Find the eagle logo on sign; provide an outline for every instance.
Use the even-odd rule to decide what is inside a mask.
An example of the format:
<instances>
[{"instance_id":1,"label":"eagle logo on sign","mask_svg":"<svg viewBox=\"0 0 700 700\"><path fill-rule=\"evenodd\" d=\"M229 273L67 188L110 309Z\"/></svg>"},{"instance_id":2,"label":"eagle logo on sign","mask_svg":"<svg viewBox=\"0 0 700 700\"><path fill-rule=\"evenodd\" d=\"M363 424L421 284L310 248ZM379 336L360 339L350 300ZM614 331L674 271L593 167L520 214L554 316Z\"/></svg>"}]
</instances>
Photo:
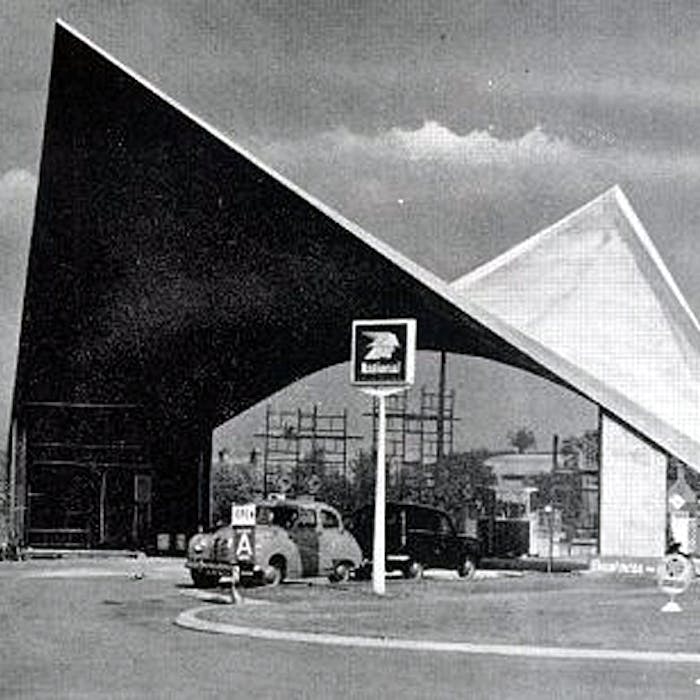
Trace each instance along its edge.
<instances>
[{"instance_id":1,"label":"eagle logo on sign","mask_svg":"<svg viewBox=\"0 0 700 700\"><path fill-rule=\"evenodd\" d=\"M368 346L368 350L364 357L364 361L381 360L388 360L392 358L395 351L401 345L395 333L384 331L363 331L364 336L370 338Z\"/></svg>"}]
</instances>

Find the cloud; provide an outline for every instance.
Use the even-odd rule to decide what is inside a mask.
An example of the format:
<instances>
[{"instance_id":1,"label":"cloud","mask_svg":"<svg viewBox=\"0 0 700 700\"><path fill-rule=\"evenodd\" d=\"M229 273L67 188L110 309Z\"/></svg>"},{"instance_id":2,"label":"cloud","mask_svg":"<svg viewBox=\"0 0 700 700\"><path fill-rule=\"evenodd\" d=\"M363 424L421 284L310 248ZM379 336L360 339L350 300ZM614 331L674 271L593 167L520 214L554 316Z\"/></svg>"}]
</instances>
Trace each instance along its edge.
<instances>
[{"instance_id":1,"label":"cloud","mask_svg":"<svg viewBox=\"0 0 700 700\"><path fill-rule=\"evenodd\" d=\"M392 150L414 161L437 161L462 162L467 165L495 165L504 166L545 164L559 161L570 156L572 148L566 141L548 136L539 126L516 139L501 140L486 130L474 130L462 136L434 121L428 121L419 129L412 131L393 128L380 140L385 150Z\"/></svg>"},{"instance_id":2,"label":"cloud","mask_svg":"<svg viewBox=\"0 0 700 700\"><path fill-rule=\"evenodd\" d=\"M536 126L513 138L503 138L488 130L477 129L461 134L436 121L427 121L414 130L396 126L370 135L343 128L324 131L314 136L276 141L254 151L265 161L324 202L413 259L447 279L457 277L559 219L613 185L620 184L660 245L676 251L682 240L691 251L694 223L687 213L692 211L692 195L700 185L700 148L673 149L660 143L650 145L616 139L592 139L584 146L565 134L554 136L548 127ZM669 202L678 201L681 192L688 203L669 212ZM688 255L680 255L681 264L690 265Z\"/></svg>"},{"instance_id":3,"label":"cloud","mask_svg":"<svg viewBox=\"0 0 700 700\"><path fill-rule=\"evenodd\" d=\"M552 137L539 125L515 138L501 138L490 131L475 129L461 135L436 121L428 121L413 130L397 126L374 134L356 133L344 127L297 139L279 140L254 149L263 160L298 184L347 215L369 226L376 222L375 216L366 216L368 209L404 200L408 202L441 202L443 207L459 201L463 207L483 196L509 198L513 191L538 187L541 181L560 183L589 168L587 152L565 138Z\"/></svg>"},{"instance_id":4,"label":"cloud","mask_svg":"<svg viewBox=\"0 0 700 700\"><path fill-rule=\"evenodd\" d=\"M549 165L570 160L577 156L576 148L567 140L550 136L539 125L515 139L500 139L487 130L473 130L466 134L460 135L435 121L426 121L419 129L411 130L395 127L375 135L355 134L344 127L295 141L281 141L265 147L266 155L278 163L285 163L294 160L310 158L333 159L362 157L371 161L379 159L387 162L406 161L417 163L460 164L468 167L493 166L512 168L526 166Z\"/></svg>"},{"instance_id":5,"label":"cloud","mask_svg":"<svg viewBox=\"0 0 700 700\"><path fill-rule=\"evenodd\" d=\"M462 135L435 121L428 121L415 130L396 127L374 134L359 134L342 127L294 140L279 140L257 149L262 159L317 195L339 206L352 206L352 200L357 198L377 204L398 199L443 200L456 199L467 202L476 197L491 196L501 200L529 189L530 198L543 190L550 193L599 192L616 183L630 183L647 180L659 183L681 182L696 183L700 180L700 150L641 146L616 140L584 146L562 136L554 136L538 125L516 138L500 138L489 130L476 129Z\"/></svg>"}]
</instances>

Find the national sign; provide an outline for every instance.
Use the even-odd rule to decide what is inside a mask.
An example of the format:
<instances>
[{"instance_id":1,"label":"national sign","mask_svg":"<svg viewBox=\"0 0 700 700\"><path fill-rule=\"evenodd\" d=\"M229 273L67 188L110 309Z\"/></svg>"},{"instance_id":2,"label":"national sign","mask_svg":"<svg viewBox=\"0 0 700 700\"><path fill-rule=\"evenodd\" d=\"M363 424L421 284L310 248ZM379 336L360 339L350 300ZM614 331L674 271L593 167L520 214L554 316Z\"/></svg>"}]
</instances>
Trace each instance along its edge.
<instances>
[{"instance_id":1,"label":"national sign","mask_svg":"<svg viewBox=\"0 0 700 700\"><path fill-rule=\"evenodd\" d=\"M415 361L416 322L412 319L388 319L386 320L355 320L352 325L351 380L353 384L373 386L407 386L413 382Z\"/></svg>"}]
</instances>

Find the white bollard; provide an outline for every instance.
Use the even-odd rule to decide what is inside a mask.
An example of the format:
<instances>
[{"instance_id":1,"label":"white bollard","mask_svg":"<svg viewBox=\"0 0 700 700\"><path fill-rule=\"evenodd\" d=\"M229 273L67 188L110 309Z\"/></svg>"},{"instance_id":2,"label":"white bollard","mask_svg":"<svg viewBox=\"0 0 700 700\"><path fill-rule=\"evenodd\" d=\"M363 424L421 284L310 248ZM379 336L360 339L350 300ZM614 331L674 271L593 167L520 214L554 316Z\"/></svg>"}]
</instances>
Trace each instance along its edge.
<instances>
[{"instance_id":1,"label":"white bollard","mask_svg":"<svg viewBox=\"0 0 700 700\"><path fill-rule=\"evenodd\" d=\"M232 566L231 583L231 604L243 604L243 598L238 590L238 586L240 582L240 567L236 565Z\"/></svg>"}]
</instances>

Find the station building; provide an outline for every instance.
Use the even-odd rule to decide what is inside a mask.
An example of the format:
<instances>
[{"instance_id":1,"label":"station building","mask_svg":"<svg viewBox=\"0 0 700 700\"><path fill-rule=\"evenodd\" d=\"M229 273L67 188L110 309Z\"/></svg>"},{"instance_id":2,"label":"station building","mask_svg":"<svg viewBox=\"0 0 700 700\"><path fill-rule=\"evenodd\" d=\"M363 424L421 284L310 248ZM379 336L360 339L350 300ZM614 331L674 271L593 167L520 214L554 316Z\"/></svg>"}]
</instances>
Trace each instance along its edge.
<instances>
[{"instance_id":1,"label":"station building","mask_svg":"<svg viewBox=\"0 0 700 700\"><path fill-rule=\"evenodd\" d=\"M188 534L209 521L209 473L212 429L295 380L348 359L352 319L416 317L419 349L440 350L492 359L542 376L592 400L601 410L600 552L603 557L649 559L664 553L666 518L666 461L670 454L694 468L700 465L700 326L624 195L617 187L495 260L451 283L440 279L298 188L61 21L57 22L35 217L30 250L9 443L5 506L12 538L33 546L152 547L158 533Z\"/></svg>"}]
</instances>

